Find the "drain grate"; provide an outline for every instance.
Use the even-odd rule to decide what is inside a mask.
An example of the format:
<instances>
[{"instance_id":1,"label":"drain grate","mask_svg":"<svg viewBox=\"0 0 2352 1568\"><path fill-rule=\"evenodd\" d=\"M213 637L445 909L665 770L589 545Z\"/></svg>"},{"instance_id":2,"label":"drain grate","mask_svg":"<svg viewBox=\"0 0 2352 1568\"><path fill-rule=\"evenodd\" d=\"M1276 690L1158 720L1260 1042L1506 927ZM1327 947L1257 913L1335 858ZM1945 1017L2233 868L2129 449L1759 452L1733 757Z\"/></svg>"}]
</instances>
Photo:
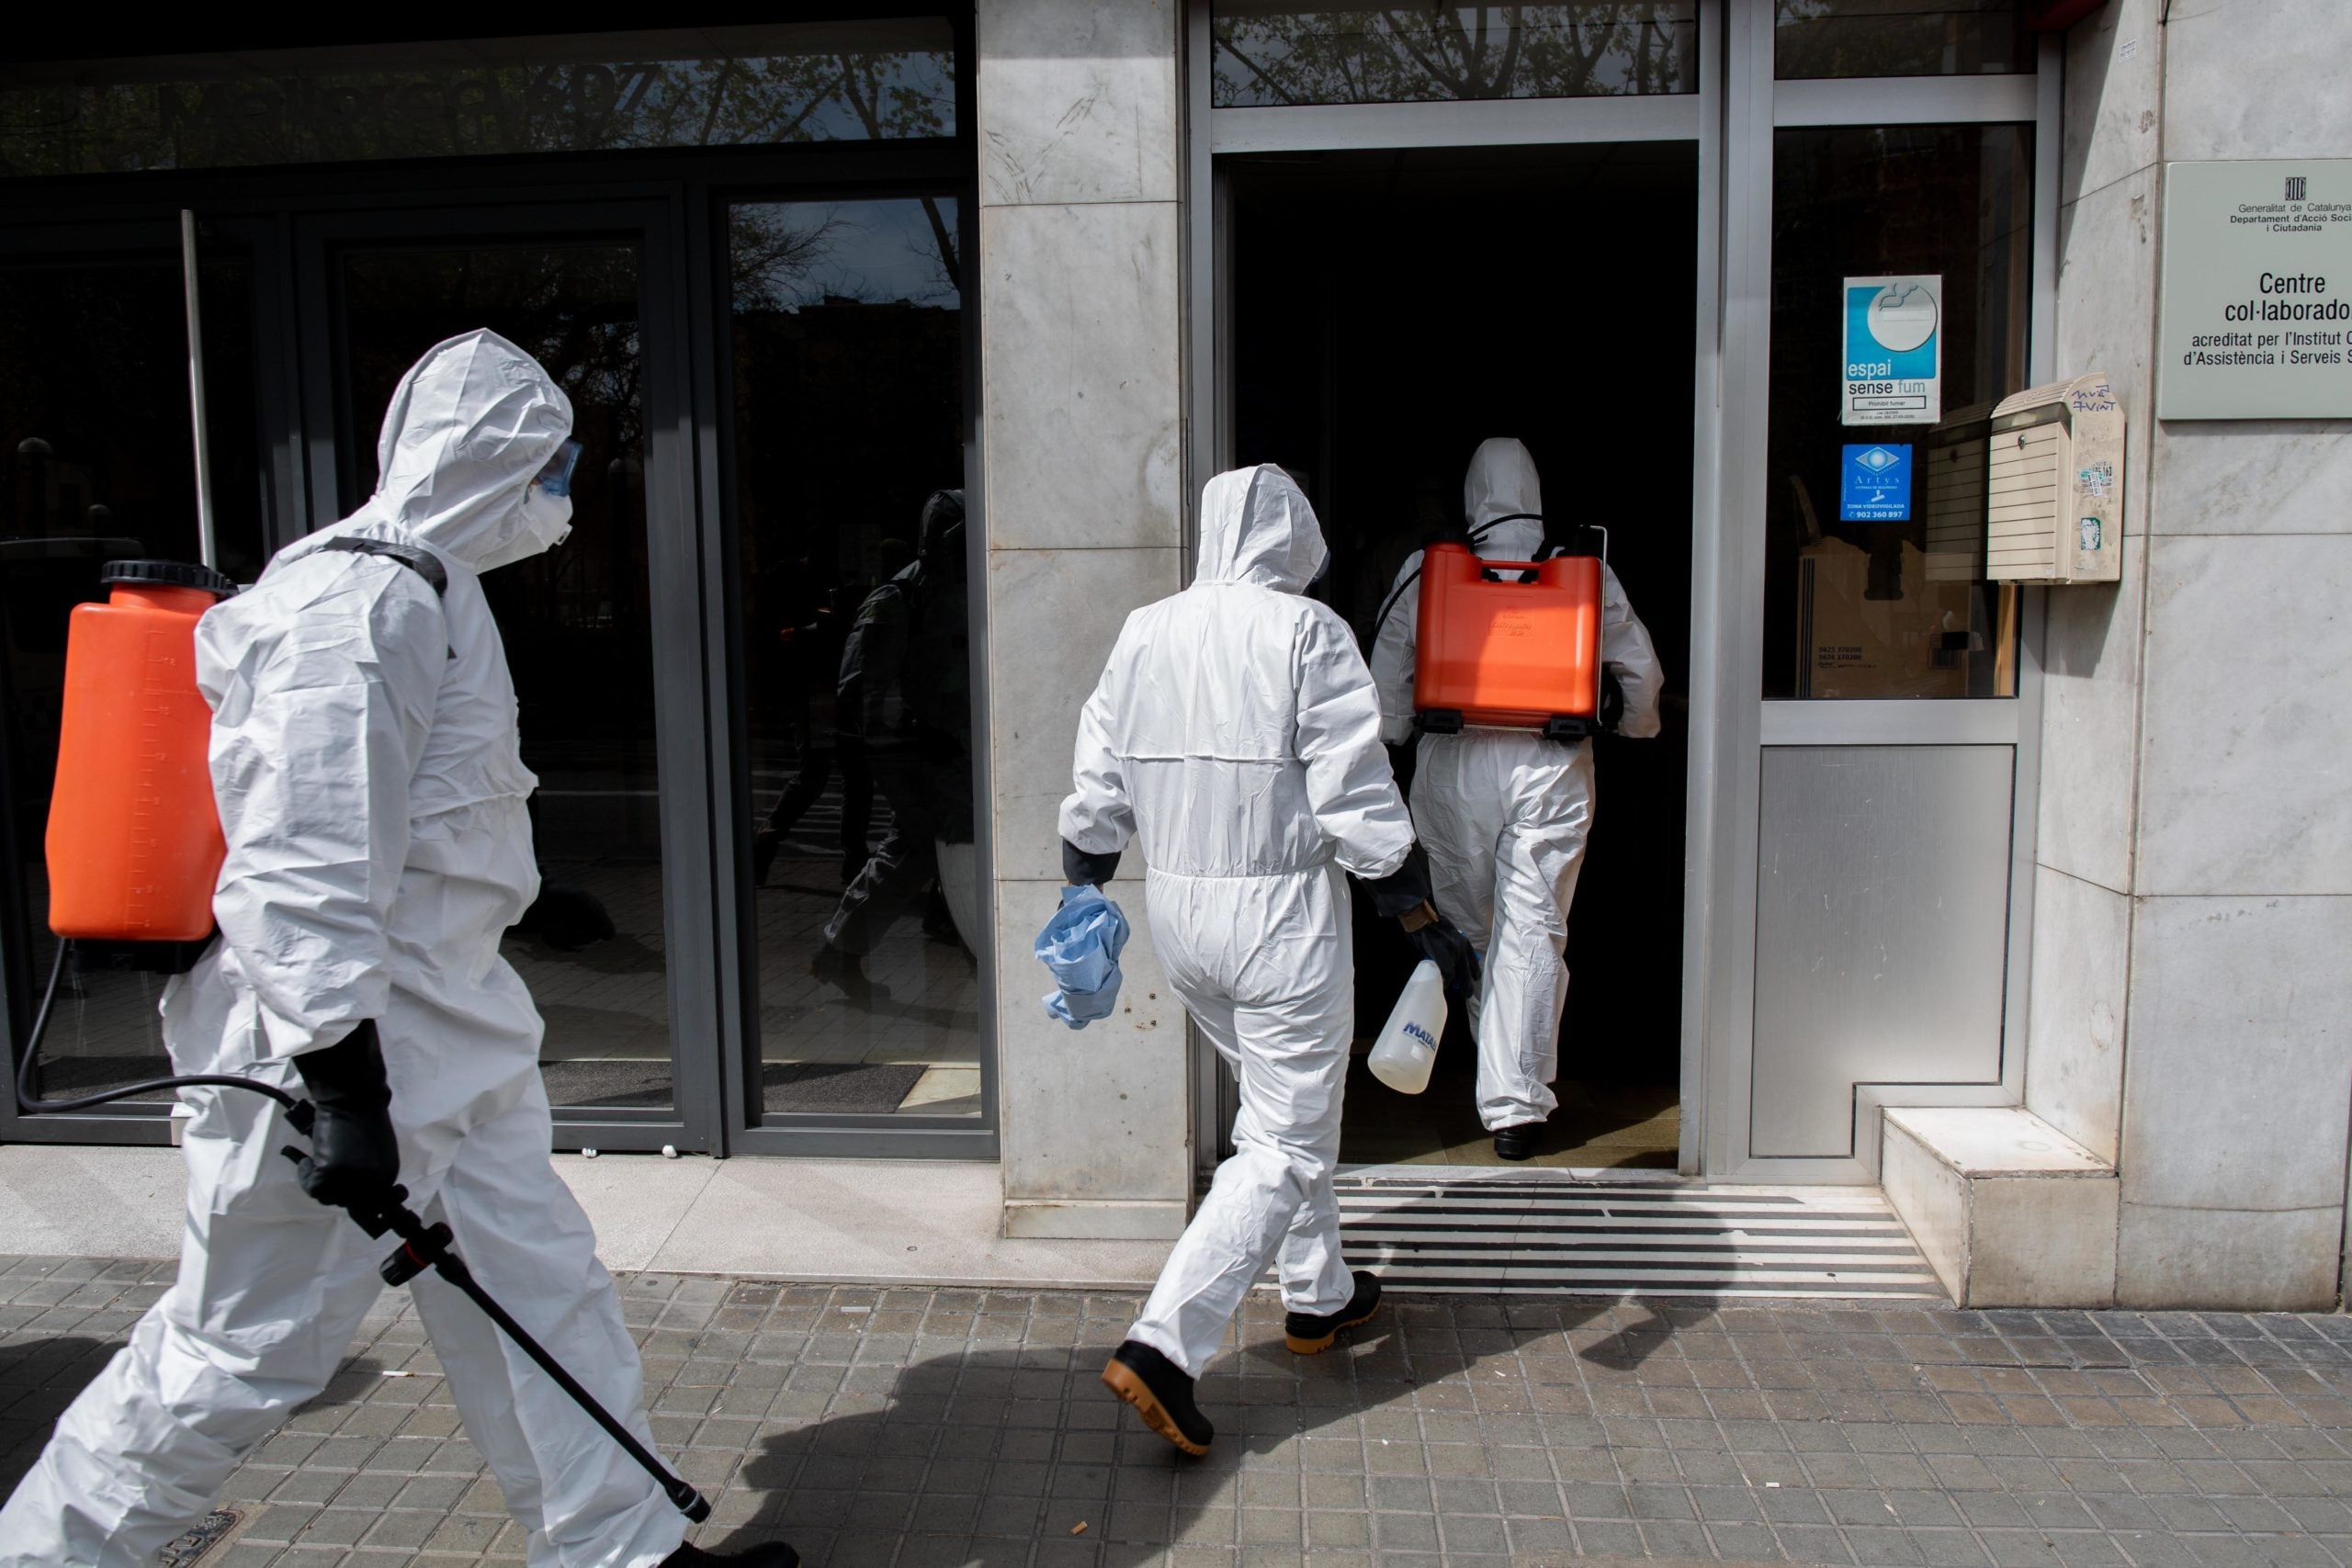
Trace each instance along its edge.
<instances>
[{"instance_id":1,"label":"drain grate","mask_svg":"<svg viewBox=\"0 0 2352 1568\"><path fill-rule=\"evenodd\" d=\"M1876 1190L1861 1188L1739 1188L1537 1179L1432 1179L1397 1175L1391 1170L1342 1176L1337 1185L1349 1258L1379 1269L1385 1281L1398 1290L1623 1296L1873 1297L1942 1299L1944 1292L1902 1224Z\"/></svg>"},{"instance_id":2,"label":"drain grate","mask_svg":"<svg viewBox=\"0 0 2352 1568\"><path fill-rule=\"evenodd\" d=\"M233 1509L221 1508L212 1511L204 1521L162 1549L158 1555L156 1568L197 1568L242 1522L242 1516Z\"/></svg>"}]
</instances>

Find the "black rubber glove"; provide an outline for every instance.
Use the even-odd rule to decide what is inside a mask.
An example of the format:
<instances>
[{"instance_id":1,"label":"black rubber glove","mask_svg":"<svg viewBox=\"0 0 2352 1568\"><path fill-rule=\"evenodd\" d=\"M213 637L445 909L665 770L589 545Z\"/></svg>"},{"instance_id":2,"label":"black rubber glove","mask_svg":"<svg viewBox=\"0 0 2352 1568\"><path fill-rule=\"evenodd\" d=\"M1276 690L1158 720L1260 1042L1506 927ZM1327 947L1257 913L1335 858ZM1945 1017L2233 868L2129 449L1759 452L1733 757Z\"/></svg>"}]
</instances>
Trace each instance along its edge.
<instances>
[{"instance_id":1,"label":"black rubber glove","mask_svg":"<svg viewBox=\"0 0 2352 1568\"><path fill-rule=\"evenodd\" d=\"M1431 910L1429 922L1407 932L1426 958L1436 964L1450 994L1464 1005L1478 993L1481 975L1480 959L1469 940L1463 932Z\"/></svg>"},{"instance_id":2,"label":"black rubber glove","mask_svg":"<svg viewBox=\"0 0 2352 1568\"><path fill-rule=\"evenodd\" d=\"M1602 729L1612 734L1616 733L1625 712L1625 696L1623 686L1614 672L1603 668L1598 718Z\"/></svg>"},{"instance_id":3,"label":"black rubber glove","mask_svg":"<svg viewBox=\"0 0 2352 1568\"><path fill-rule=\"evenodd\" d=\"M1466 937L1434 910L1425 852L1417 843L1403 864L1388 876L1365 882L1365 889L1379 915L1399 919L1415 945L1438 966L1450 993L1464 1002L1477 992L1480 975L1479 959Z\"/></svg>"},{"instance_id":4,"label":"black rubber glove","mask_svg":"<svg viewBox=\"0 0 2352 1568\"><path fill-rule=\"evenodd\" d=\"M303 1190L321 1203L345 1207L382 1198L397 1181L400 1159L396 1136L389 1113L390 1092L376 1026L369 1020L334 1045L303 1054L294 1059L317 1114L310 1135L311 1154L298 1164Z\"/></svg>"},{"instance_id":5,"label":"black rubber glove","mask_svg":"<svg viewBox=\"0 0 2352 1568\"><path fill-rule=\"evenodd\" d=\"M1377 913L1386 918L1402 919L1431 902L1431 889L1425 852L1417 843L1398 869L1384 878L1363 880L1363 886Z\"/></svg>"},{"instance_id":6,"label":"black rubber glove","mask_svg":"<svg viewBox=\"0 0 2352 1568\"><path fill-rule=\"evenodd\" d=\"M1066 881L1072 886L1102 886L1114 878L1123 857L1123 852L1114 851L1105 854L1092 854L1064 840L1062 843L1062 863Z\"/></svg>"}]
</instances>

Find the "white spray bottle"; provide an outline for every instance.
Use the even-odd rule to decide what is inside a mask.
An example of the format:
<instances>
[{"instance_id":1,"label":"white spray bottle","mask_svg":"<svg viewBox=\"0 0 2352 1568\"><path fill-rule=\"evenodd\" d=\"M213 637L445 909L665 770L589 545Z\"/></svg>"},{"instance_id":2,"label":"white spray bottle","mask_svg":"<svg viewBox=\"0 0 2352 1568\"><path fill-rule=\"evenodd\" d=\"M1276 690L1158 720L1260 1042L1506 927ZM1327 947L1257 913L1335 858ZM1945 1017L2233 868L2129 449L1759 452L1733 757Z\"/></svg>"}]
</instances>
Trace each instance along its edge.
<instances>
[{"instance_id":1,"label":"white spray bottle","mask_svg":"<svg viewBox=\"0 0 2352 1568\"><path fill-rule=\"evenodd\" d=\"M1426 1089L1431 1075L1437 1046L1447 1020L1447 1005L1442 975L1433 961L1422 959L1404 987L1372 1051L1368 1065L1374 1075L1387 1087L1406 1094L1419 1094Z\"/></svg>"}]
</instances>

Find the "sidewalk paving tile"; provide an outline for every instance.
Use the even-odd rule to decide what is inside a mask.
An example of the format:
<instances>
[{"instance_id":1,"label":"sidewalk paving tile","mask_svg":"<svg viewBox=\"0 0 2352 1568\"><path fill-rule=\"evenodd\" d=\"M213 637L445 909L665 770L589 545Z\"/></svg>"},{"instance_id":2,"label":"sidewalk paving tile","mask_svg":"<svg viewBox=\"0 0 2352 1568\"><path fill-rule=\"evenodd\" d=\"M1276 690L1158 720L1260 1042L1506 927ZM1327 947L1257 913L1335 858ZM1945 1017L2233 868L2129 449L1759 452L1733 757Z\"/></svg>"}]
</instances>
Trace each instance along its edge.
<instances>
[{"instance_id":1,"label":"sidewalk paving tile","mask_svg":"<svg viewBox=\"0 0 2352 1568\"><path fill-rule=\"evenodd\" d=\"M1396 1296L1379 1320L1314 1359L1282 1349L1280 1303L1256 1295L1199 1393L1221 1435L1205 1461L1182 1459L1100 1390L1096 1374L1137 1304L1132 1294L820 1286L642 1272L619 1280L626 1316L641 1346L656 1438L715 1507L695 1539L713 1547L785 1536L814 1563L1117 1568L1327 1564L1363 1568L1797 1562L1941 1568L2352 1568L2352 1328L2343 1317L2183 1313L1960 1312L1928 1303L1619 1303ZM450 1393L404 1295L389 1293L326 1391L257 1447L223 1494L243 1520L205 1568L448 1568L523 1562L526 1541L458 1422ZM171 1281L171 1264L0 1257L0 1487L32 1463L53 1419Z\"/></svg>"}]
</instances>

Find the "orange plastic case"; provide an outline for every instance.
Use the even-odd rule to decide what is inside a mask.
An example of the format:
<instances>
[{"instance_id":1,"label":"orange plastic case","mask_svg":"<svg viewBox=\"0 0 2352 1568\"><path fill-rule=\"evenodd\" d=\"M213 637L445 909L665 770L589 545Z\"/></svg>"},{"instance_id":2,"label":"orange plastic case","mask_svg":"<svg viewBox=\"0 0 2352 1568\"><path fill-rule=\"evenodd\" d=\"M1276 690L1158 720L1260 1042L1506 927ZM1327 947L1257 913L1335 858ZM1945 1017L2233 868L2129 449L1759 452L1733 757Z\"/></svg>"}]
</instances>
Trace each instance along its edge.
<instances>
[{"instance_id":1,"label":"orange plastic case","mask_svg":"<svg viewBox=\"0 0 2352 1568\"><path fill-rule=\"evenodd\" d=\"M212 895L226 852L207 761L211 716L196 685L194 636L197 621L220 596L212 587L187 585L205 570L170 563L126 562L109 566L109 602L78 605L70 618L58 767L46 835L51 929L60 937L96 942L177 942L202 941L213 931ZM180 581L123 581L136 568Z\"/></svg>"},{"instance_id":2,"label":"orange plastic case","mask_svg":"<svg viewBox=\"0 0 2352 1568\"><path fill-rule=\"evenodd\" d=\"M1595 556L1562 556L1538 563L1483 560L1465 546L1441 542L1425 551L1419 590L1415 696L1418 719L1423 730L1442 734L1466 728L1530 728L1571 738L1597 731L1600 688L1601 563Z\"/></svg>"}]
</instances>

